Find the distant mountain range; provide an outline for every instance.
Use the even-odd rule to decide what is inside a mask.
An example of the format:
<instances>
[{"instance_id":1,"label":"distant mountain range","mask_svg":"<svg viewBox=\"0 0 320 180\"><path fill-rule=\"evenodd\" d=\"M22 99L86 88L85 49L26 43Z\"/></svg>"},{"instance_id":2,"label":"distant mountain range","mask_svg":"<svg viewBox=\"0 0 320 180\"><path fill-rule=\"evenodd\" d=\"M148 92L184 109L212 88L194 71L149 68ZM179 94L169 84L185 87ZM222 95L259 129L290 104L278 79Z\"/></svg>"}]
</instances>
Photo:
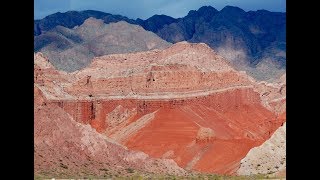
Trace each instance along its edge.
<instances>
[{"instance_id":1,"label":"distant mountain range","mask_svg":"<svg viewBox=\"0 0 320 180\"><path fill-rule=\"evenodd\" d=\"M107 24L112 22L125 21L131 24L136 24L141 26L145 29L153 32L163 39L169 42L174 43L182 41L197 42L204 42L220 54L228 59L237 68L241 70L245 70L258 79L265 79L271 76L278 76L285 70L286 64L286 14L281 12L270 12L265 10L251 11L246 12L238 7L228 6L219 11L210 6L204 6L196 11L192 9L185 17L176 19L165 15L155 15L145 20L139 19L134 20L120 15L114 15L102 12L89 10L85 11L71 11L64 13L56 13L39 20L34 20L34 34L36 37L49 31L58 26L63 26L69 28L73 28L82 24L87 18L92 17L103 20L103 22ZM281 73L275 73L274 69L279 69ZM35 51L39 50L37 45ZM49 42L51 40L43 40Z\"/></svg>"},{"instance_id":2,"label":"distant mountain range","mask_svg":"<svg viewBox=\"0 0 320 180\"><path fill-rule=\"evenodd\" d=\"M113 22L123 21L122 20L129 22L127 23L135 24L135 21L123 16L119 15L113 15L111 14L98 11L91 10L87 10L85 11L70 11L63 13L58 12L48 16L40 20L35 20L34 23L34 35L36 36L42 34L42 33L52 29L58 25L63 26L67 28L72 28L76 26L78 26L84 23L84 21L90 17L93 17L97 19L101 19L107 24Z\"/></svg>"},{"instance_id":3,"label":"distant mountain range","mask_svg":"<svg viewBox=\"0 0 320 180\"><path fill-rule=\"evenodd\" d=\"M49 58L51 62L57 69L72 72L84 68L91 62L94 57L110 54L114 54L134 52L145 51L153 49L162 49L170 46L170 44L153 33L149 31L144 30L141 26L130 24L124 21L122 21L115 23L106 24L101 20L90 17L81 25L70 29L59 25L48 31L39 35L34 37L34 47L35 51L39 51Z\"/></svg>"}]
</instances>

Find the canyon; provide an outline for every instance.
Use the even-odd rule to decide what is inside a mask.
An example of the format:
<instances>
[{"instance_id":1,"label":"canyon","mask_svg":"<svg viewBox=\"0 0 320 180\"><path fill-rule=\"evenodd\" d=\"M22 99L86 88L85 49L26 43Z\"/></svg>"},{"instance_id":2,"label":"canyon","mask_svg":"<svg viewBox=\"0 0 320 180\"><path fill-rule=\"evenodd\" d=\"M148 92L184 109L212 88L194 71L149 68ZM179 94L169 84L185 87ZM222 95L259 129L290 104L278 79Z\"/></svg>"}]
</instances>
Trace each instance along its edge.
<instances>
[{"instance_id":1,"label":"canyon","mask_svg":"<svg viewBox=\"0 0 320 180\"><path fill-rule=\"evenodd\" d=\"M236 174L243 160L251 149L261 145L272 136L275 131L286 121L286 88L285 75L277 82L271 83L258 81L248 75L243 71L239 71L233 68L230 62L203 43L197 43L179 42L167 48L123 54L114 54L95 57L90 64L82 69L72 72L59 71L51 64L49 59L41 53L34 53L34 72L35 104L40 104L35 107L35 129L40 128L35 136L36 155L35 164L39 164L41 157L50 149L52 159L59 159L63 154L56 150L52 150L53 144L58 142L63 144L66 151L75 144L73 159L76 163L81 162L84 156L80 147L85 148L89 159L93 159L93 163L88 169L100 168L101 156L111 163L118 160L112 158L134 159L130 161L119 160L119 166L123 169L128 167L147 172L157 172L173 174L184 174L188 172L194 172L225 174ZM41 128L47 130L50 138L55 138L50 142L46 142L43 138L45 132ZM68 123L68 127L73 130L63 131L61 124ZM67 171L76 171L76 167L71 164ZM122 152L114 158L111 153ZM51 163L43 167L55 166ZM37 165L39 172L43 166ZM47 123L56 124L45 127ZM88 129L88 135L83 136ZM158 165L151 166L156 161ZM51 126L57 130L52 131ZM67 137L67 141L61 140ZM102 172L93 171L98 174ZM73 134L74 130L78 135Z\"/></svg>"}]
</instances>

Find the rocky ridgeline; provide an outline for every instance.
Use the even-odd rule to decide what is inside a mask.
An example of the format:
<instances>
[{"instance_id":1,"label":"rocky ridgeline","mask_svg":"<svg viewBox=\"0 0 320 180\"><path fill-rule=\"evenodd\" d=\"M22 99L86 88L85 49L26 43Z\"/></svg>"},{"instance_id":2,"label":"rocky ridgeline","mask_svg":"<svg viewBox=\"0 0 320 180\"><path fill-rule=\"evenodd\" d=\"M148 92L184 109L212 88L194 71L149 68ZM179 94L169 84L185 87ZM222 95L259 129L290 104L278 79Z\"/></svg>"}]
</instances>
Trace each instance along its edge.
<instances>
[{"instance_id":1,"label":"rocky ridgeline","mask_svg":"<svg viewBox=\"0 0 320 180\"><path fill-rule=\"evenodd\" d=\"M214 52L206 44L193 44L182 42L174 45L167 49L160 51L158 50L140 53L102 56L94 59L91 65L80 71L73 73L79 80L71 86L65 89L68 93L78 95L84 94L101 95L103 94L107 96L118 95L142 95L147 94L153 96L178 93L216 90L236 86L245 86L251 84L251 80L245 76L231 68L225 60Z\"/></svg>"}]
</instances>

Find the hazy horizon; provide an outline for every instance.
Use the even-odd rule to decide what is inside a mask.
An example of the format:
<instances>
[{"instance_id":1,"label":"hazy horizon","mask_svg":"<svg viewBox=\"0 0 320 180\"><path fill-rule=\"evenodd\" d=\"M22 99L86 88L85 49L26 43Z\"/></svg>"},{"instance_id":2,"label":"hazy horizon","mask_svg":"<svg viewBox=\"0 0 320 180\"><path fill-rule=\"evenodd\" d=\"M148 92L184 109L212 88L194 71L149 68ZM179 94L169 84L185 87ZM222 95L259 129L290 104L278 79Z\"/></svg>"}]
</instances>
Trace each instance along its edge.
<instances>
[{"instance_id":1,"label":"hazy horizon","mask_svg":"<svg viewBox=\"0 0 320 180\"><path fill-rule=\"evenodd\" d=\"M116 14L125 16L131 19L138 19L136 18L146 19L156 14L161 15L161 14L173 17L174 18L178 18L186 16L190 10L197 10L203 6L211 6L220 11L222 9L226 6L235 6L240 8L246 11L267 10L273 12L286 12L286 0L271 0L264 2L253 0L241 0L243 1L233 0L226 1L218 0L213 2L209 0L198 1L196 0L191 0L184 4L182 0L173 1L165 0L154 1L142 0L138 0L133 4L128 1L130 0L124 0L120 1L112 0L105 1L97 0L86 1L82 0L34 0L34 20L41 19L49 15L59 12L63 13L69 11L73 11L93 10L100 11L112 14Z\"/></svg>"}]
</instances>

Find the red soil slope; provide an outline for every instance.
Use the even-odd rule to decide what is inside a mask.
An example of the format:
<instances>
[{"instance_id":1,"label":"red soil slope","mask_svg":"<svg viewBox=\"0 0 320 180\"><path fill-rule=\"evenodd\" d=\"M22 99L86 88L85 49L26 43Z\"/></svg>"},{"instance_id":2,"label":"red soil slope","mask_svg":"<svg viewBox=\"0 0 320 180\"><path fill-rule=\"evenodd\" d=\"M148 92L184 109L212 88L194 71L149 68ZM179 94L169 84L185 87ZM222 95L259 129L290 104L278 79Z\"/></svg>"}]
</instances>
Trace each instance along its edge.
<instances>
[{"instance_id":1,"label":"red soil slope","mask_svg":"<svg viewBox=\"0 0 320 180\"><path fill-rule=\"evenodd\" d=\"M206 96L187 99L166 101L162 100L151 100L153 101L128 99L120 100L80 101L68 101L54 102L61 107L78 121L87 124L91 124L98 132L105 133L126 146L131 149L142 151L154 157L160 158L162 157L174 159L181 167L197 170L204 172L227 173L232 173L238 166L240 161L252 147L259 145L271 136L274 130L282 124L284 119L277 118L275 114L268 110L259 103L259 94L255 92L250 88L230 90ZM136 112L115 127L112 132L105 131L109 126L107 116L120 105L125 109L135 109ZM125 128L143 116L150 113L154 113L154 117L149 121L145 123L133 133L118 139L113 134L118 132ZM213 139L208 141L197 141L197 133L201 127L212 129L215 135Z\"/></svg>"},{"instance_id":2,"label":"red soil slope","mask_svg":"<svg viewBox=\"0 0 320 180\"><path fill-rule=\"evenodd\" d=\"M232 173L239 164L239 162L251 148L264 142L282 122L278 119L269 111L259 104L242 104L239 101L239 106L235 105L229 108L225 111L203 104L190 104L172 108L161 108L155 113L155 117L148 125L143 128L136 134L128 138L125 143L128 148L142 151L154 157L162 157L169 153L169 157L175 160L181 167L198 170L204 172L212 172L224 174L227 173ZM201 127L211 128L215 134L215 139L207 141L197 141L197 133Z\"/></svg>"}]
</instances>

